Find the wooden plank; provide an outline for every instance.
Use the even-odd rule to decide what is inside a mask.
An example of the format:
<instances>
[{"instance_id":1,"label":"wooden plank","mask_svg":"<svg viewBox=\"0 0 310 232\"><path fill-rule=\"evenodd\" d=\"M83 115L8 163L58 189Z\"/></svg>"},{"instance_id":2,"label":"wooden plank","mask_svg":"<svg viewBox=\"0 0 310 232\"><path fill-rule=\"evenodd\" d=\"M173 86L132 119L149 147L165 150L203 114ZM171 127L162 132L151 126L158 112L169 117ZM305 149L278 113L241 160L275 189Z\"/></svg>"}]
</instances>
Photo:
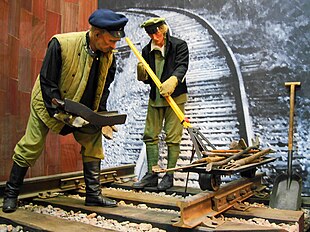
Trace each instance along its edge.
<instances>
[{"instance_id":1,"label":"wooden plank","mask_svg":"<svg viewBox=\"0 0 310 232\"><path fill-rule=\"evenodd\" d=\"M179 199L168 196L162 196L147 194L142 194L137 192L131 191L126 192L113 189L105 188L103 188L102 191L105 196L119 200L123 200L126 202L137 202L141 204L144 203L148 205L152 205L161 206L164 208L171 208L178 209L177 205L177 201L179 201Z\"/></svg>"},{"instance_id":2,"label":"wooden plank","mask_svg":"<svg viewBox=\"0 0 310 232\"><path fill-rule=\"evenodd\" d=\"M294 223L298 223L299 227L299 231L303 231L304 229L304 214L302 211L284 210L270 208L250 207L250 208L244 211L234 210L236 209L231 209L225 212L224 215L228 217L236 217L248 219L253 217L262 218L267 220L271 222L280 223L285 223L289 224Z\"/></svg>"},{"instance_id":3,"label":"wooden plank","mask_svg":"<svg viewBox=\"0 0 310 232\"><path fill-rule=\"evenodd\" d=\"M234 222L228 222L228 221L214 229L204 227L204 228L198 227L202 230L201 231L223 232L239 232L237 231L243 232L247 231L248 232L254 232L252 231L258 232L262 231L263 232L287 232L286 230L282 229L274 228L267 226L262 226L251 224L238 223Z\"/></svg>"},{"instance_id":4,"label":"wooden plank","mask_svg":"<svg viewBox=\"0 0 310 232\"><path fill-rule=\"evenodd\" d=\"M102 231L106 232L111 231L115 231L113 230L105 229L87 224L74 221L65 220L57 217L48 215L31 212L28 210L19 209L11 214L0 212L0 224L5 223L5 224L20 225L24 227L24 231L29 231L29 227L33 231L60 231L64 232L81 231L93 231L91 232Z\"/></svg>"},{"instance_id":5,"label":"wooden plank","mask_svg":"<svg viewBox=\"0 0 310 232\"><path fill-rule=\"evenodd\" d=\"M84 206L84 200L64 197L56 197L58 198L40 199L34 199L34 204L47 205L53 205L61 208L68 211L68 210L79 211L86 213L91 213L95 212L99 215L102 215L107 218L116 220L120 222L125 221L129 221L135 223L149 223L156 227L170 231L178 231L176 227L172 226L172 222L171 222L174 218L178 217L178 213L170 212L166 212L146 209L133 207L124 206L110 207Z\"/></svg>"}]
</instances>

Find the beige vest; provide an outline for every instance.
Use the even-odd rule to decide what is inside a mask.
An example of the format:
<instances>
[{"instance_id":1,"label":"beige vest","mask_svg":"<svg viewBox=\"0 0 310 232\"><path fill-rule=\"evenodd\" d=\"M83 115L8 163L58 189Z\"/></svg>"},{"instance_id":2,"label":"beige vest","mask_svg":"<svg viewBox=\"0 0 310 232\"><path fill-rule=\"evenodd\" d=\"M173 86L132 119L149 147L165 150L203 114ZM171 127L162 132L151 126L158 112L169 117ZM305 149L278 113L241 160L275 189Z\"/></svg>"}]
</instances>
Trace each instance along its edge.
<instances>
[{"instance_id":1,"label":"beige vest","mask_svg":"<svg viewBox=\"0 0 310 232\"><path fill-rule=\"evenodd\" d=\"M93 58L87 53L85 48L86 44L86 32L74 32L72 33L61 34L53 36L59 41L61 47L62 65L62 71L58 86L59 88L62 100L66 98L79 102L85 90L93 60ZM45 107L41 91L39 74L38 74L32 93L31 100L33 108L40 118L47 126L49 128L56 133L60 132L64 125L65 124L60 121L50 117ZM100 100L103 92L107 74L112 63L113 57L112 51L108 53L104 53L100 58L100 66L99 68L100 72L98 80L98 84L95 97L94 106L95 111L97 111L99 106Z\"/></svg>"}]
</instances>

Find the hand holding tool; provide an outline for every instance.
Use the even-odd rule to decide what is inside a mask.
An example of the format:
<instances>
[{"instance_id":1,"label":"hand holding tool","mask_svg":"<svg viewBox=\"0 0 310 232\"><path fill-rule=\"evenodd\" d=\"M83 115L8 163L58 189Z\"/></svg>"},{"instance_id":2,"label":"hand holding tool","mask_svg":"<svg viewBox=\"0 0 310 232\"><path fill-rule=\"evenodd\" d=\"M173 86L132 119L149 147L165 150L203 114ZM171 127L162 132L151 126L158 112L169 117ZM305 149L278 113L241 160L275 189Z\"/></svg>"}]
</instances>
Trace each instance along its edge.
<instances>
[{"instance_id":1,"label":"hand holding tool","mask_svg":"<svg viewBox=\"0 0 310 232\"><path fill-rule=\"evenodd\" d=\"M148 75L142 63L143 62L138 62L137 67L137 80L142 81L146 81L148 79Z\"/></svg>"},{"instance_id":2,"label":"hand holding tool","mask_svg":"<svg viewBox=\"0 0 310 232\"><path fill-rule=\"evenodd\" d=\"M103 136L107 139L112 140L113 138L113 132L117 132L118 131L116 127L114 126L106 126L102 127L101 131Z\"/></svg>"},{"instance_id":3,"label":"hand holding tool","mask_svg":"<svg viewBox=\"0 0 310 232\"><path fill-rule=\"evenodd\" d=\"M89 124L89 122L81 117L79 116L75 117L72 118L74 118L71 124L72 124L72 126L79 128L77 127L82 127L88 124Z\"/></svg>"},{"instance_id":4,"label":"hand holding tool","mask_svg":"<svg viewBox=\"0 0 310 232\"><path fill-rule=\"evenodd\" d=\"M178 80L176 76L172 76L170 77L164 82L162 84L159 90L160 90L160 94L165 97L167 97L171 95L174 91L178 83Z\"/></svg>"},{"instance_id":5,"label":"hand holding tool","mask_svg":"<svg viewBox=\"0 0 310 232\"><path fill-rule=\"evenodd\" d=\"M72 127L78 127L76 128L83 127L85 125L89 124L89 122L81 117L79 116L73 116L67 113L63 112L55 113L53 117L62 122Z\"/></svg>"},{"instance_id":6,"label":"hand holding tool","mask_svg":"<svg viewBox=\"0 0 310 232\"><path fill-rule=\"evenodd\" d=\"M118 114L117 111L106 111L96 112L81 103L71 100L66 98L64 101L55 98L51 101L59 111L54 117L63 122L72 125L73 121L75 120L74 124L77 126L81 125L83 126L89 123L91 125L95 125L96 127L111 126L118 124L124 124L126 120L127 114ZM79 116L80 118L75 119Z\"/></svg>"}]
</instances>

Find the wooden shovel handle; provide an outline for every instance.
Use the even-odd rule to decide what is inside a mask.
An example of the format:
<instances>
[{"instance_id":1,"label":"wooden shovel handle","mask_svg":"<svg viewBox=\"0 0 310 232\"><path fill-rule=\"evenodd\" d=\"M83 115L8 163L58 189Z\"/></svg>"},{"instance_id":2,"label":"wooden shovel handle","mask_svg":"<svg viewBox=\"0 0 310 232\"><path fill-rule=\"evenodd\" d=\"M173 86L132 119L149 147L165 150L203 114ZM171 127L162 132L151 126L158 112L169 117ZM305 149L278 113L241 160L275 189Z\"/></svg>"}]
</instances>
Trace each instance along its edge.
<instances>
[{"instance_id":1,"label":"wooden shovel handle","mask_svg":"<svg viewBox=\"0 0 310 232\"><path fill-rule=\"evenodd\" d=\"M293 145L293 136L294 120L294 116L295 92L295 86L300 86L300 82L287 82L286 81L285 86L290 86L290 109L289 122L289 126L288 143L288 150L291 151L292 151Z\"/></svg>"}]
</instances>

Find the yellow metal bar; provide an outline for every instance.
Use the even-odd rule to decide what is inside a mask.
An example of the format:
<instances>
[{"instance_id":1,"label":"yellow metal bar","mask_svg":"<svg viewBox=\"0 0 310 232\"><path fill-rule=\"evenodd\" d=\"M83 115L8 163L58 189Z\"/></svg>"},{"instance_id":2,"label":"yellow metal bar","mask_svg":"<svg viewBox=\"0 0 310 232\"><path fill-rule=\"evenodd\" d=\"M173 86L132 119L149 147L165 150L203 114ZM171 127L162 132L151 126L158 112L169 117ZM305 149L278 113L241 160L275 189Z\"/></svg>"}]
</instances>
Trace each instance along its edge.
<instances>
[{"instance_id":1,"label":"yellow metal bar","mask_svg":"<svg viewBox=\"0 0 310 232\"><path fill-rule=\"evenodd\" d=\"M158 89L159 87L159 90L162 84L159 79L153 71L149 66L140 53L129 38L127 36L125 39L127 43L138 59L143 65L146 70L154 82ZM167 96L169 97L165 97L165 98L173 110L174 111L184 127L187 128L192 127L190 123L187 118L186 119L183 113L175 102L171 96Z\"/></svg>"}]
</instances>

